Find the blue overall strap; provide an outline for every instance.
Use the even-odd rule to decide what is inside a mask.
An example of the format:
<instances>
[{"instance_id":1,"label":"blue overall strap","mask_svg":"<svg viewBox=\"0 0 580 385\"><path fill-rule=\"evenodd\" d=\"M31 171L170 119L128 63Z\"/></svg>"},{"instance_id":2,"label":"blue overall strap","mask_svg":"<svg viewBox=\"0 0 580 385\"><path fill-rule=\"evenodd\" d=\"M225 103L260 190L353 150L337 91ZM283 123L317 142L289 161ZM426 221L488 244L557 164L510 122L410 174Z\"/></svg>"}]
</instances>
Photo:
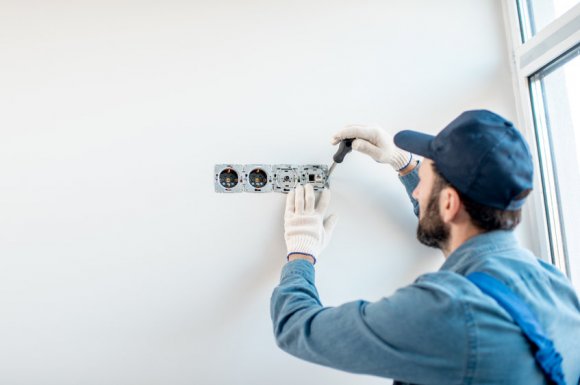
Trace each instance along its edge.
<instances>
[{"instance_id":1,"label":"blue overall strap","mask_svg":"<svg viewBox=\"0 0 580 385\"><path fill-rule=\"evenodd\" d=\"M532 351L549 384L565 385L565 381L562 366L562 357L556 350L551 340L547 337L530 308L524 303L522 299L503 283L488 274L480 272L474 272L465 277L478 287L482 292L491 297L512 317L514 322L519 326L525 336L532 345Z\"/></svg>"}]
</instances>

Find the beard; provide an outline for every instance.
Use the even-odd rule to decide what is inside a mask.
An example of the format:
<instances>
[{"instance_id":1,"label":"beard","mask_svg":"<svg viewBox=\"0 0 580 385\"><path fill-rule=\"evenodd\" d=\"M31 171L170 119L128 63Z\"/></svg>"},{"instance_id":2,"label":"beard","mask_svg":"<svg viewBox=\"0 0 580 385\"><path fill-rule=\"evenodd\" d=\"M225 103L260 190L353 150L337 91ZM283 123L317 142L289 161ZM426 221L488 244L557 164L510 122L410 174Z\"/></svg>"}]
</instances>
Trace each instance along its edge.
<instances>
[{"instance_id":1,"label":"beard","mask_svg":"<svg viewBox=\"0 0 580 385\"><path fill-rule=\"evenodd\" d=\"M417 228L417 239L423 244L427 246L443 250L447 245L450 234L449 226L444 223L443 222L440 215L438 202L439 200L440 191L434 194L431 194L423 217L419 221Z\"/></svg>"}]
</instances>

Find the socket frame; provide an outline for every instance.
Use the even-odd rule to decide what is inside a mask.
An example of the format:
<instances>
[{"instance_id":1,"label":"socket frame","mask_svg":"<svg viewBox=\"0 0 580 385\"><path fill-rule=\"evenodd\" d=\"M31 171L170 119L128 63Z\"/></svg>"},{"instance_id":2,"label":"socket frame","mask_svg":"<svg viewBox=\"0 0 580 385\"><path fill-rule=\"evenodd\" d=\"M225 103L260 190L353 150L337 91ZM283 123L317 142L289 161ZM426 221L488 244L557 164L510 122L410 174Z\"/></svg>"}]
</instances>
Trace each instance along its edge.
<instances>
[{"instance_id":1,"label":"socket frame","mask_svg":"<svg viewBox=\"0 0 580 385\"><path fill-rule=\"evenodd\" d=\"M249 164L244 166L244 191L252 193L262 193L271 192L273 188L272 183L272 169L271 165L263 164ZM256 181L252 179L251 173L257 170L260 170L266 173L266 184L262 187L257 187L251 184Z\"/></svg>"},{"instance_id":2,"label":"socket frame","mask_svg":"<svg viewBox=\"0 0 580 385\"><path fill-rule=\"evenodd\" d=\"M214 166L215 180L215 191L221 193L238 193L244 191L244 170L243 165L237 164L217 164ZM223 186L220 182L220 176L224 170L232 169L237 173L238 177L238 181L236 185L230 188Z\"/></svg>"}]
</instances>

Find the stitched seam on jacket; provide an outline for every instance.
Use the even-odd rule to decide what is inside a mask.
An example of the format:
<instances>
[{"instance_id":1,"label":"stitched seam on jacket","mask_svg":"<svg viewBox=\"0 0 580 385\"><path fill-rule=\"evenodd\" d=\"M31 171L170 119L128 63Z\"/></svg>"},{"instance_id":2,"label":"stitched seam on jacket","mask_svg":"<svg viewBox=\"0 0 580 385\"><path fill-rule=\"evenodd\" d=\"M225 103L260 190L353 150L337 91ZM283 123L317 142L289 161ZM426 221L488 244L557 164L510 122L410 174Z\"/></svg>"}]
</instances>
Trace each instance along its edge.
<instances>
[{"instance_id":1,"label":"stitched seam on jacket","mask_svg":"<svg viewBox=\"0 0 580 385\"><path fill-rule=\"evenodd\" d=\"M472 385L477 367L477 330L472 310L467 302L461 300L462 307L464 311L467 335L467 346L468 356L466 361L465 376L463 382L464 385Z\"/></svg>"}]
</instances>

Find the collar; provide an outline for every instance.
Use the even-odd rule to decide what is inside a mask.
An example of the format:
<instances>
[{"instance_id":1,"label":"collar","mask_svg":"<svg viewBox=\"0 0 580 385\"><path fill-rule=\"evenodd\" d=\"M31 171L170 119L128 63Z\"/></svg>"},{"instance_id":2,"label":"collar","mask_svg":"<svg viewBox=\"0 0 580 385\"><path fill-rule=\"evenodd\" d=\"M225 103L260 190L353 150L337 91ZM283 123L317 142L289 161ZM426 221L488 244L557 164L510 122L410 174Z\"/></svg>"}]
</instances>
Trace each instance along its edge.
<instances>
[{"instance_id":1,"label":"collar","mask_svg":"<svg viewBox=\"0 0 580 385\"><path fill-rule=\"evenodd\" d=\"M467 240L451 253L439 270L455 271L459 273L466 270L485 256L498 251L502 251L519 248L518 242L512 230L496 230L479 234Z\"/></svg>"}]
</instances>

